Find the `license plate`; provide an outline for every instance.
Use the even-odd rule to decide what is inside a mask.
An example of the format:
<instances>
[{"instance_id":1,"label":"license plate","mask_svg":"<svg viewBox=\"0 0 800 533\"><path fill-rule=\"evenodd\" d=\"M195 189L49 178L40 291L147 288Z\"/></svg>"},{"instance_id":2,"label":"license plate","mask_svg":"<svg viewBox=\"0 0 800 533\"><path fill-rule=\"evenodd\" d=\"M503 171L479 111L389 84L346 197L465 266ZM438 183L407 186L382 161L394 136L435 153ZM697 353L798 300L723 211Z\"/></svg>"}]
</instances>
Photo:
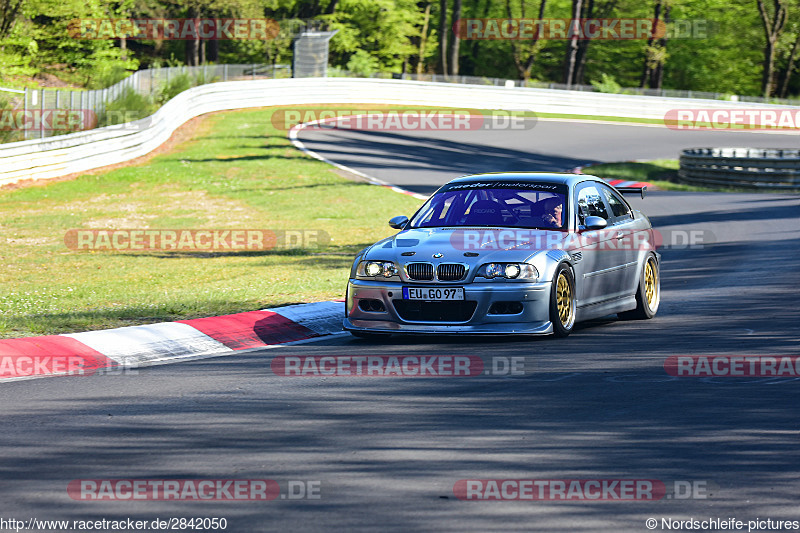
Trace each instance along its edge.
<instances>
[{"instance_id":1,"label":"license plate","mask_svg":"<svg viewBox=\"0 0 800 533\"><path fill-rule=\"evenodd\" d=\"M403 287L403 298L407 300L447 301L451 301L464 300L464 288L445 288L423 287L419 288L415 287Z\"/></svg>"}]
</instances>

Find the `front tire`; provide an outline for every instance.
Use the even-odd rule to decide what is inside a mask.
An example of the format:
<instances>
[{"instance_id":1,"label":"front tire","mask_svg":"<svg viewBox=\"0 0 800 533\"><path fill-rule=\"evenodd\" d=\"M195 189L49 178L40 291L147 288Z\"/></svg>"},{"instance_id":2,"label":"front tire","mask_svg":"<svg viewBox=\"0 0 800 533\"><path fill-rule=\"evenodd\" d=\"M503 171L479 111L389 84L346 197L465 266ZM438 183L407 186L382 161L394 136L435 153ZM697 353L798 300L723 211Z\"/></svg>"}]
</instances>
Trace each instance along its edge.
<instances>
[{"instance_id":1,"label":"front tire","mask_svg":"<svg viewBox=\"0 0 800 533\"><path fill-rule=\"evenodd\" d=\"M660 302L660 272L658 263L654 255L650 253L646 260L640 276L640 280L636 295L637 308L633 310L620 313L617 315L624 320L637 320L650 319L654 317L658 309Z\"/></svg>"},{"instance_id":2,"label":"front tire","mask_svg":"<svg viewBox=\"0 0 800 533\"><path fill-rule=\"evenodd\" d=\"M550 318L553 328L553 334L557 337L566 337L571 333L575 323L576 306L574 274L567 264L563 263L557 267L553 280L550 297Z\"/></svg>"}]
</instances>

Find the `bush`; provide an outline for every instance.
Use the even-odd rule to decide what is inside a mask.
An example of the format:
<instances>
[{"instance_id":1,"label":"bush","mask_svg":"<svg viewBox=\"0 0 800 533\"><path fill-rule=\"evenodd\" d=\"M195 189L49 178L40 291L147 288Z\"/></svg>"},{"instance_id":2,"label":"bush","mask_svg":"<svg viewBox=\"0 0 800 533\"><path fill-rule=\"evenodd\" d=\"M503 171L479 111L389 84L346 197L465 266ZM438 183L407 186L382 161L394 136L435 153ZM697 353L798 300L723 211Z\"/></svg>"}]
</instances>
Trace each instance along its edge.
<instances>
[{"instance_id":1,"label":"bush","mask_svg":"<svg viewBox=\"0 0 800 533\"><path fill-rule=\"evenodd\" d=\"M22 140L22 136L20 132L15 130L4 130L0 129L0 143L12 142ZM13 109L14 107L9 99L8 99L0 93L0 114L4 113Z\"/></svg>"},{"instance_id":2,"label":"bush","mask_svg":"<svg viewBox=\"0 0 800 533\"><path fill-rule=\"evenodd\" d=\"M98 67L93 77L87 86L92 89L101 89L110 87L128 77L131 73L121 64L106 63Z\"/></svg>"},{"instance_id":3,"label":"bush","mask_svg":"<svg viewBox=\"0 0 800 533\"><path fill-rule=\"evenodd\" d=\"M188 74L182 73L170 79L161 89L157 97L157 102L162 105L184 91L187 90L193 86L192 79Z\"/></svg>"},{"instance_id":4,"label":"bush","mask_svg":"<svg viewBox=\"0 0 800 533\"><path fill-rule=\"evenodd\" d=\"M604 93L620 93L622 89L621 85L617 83L614 77L606 74L607 73L602 73L601 81L592 81L591 84L597 91Z\"/></svg>"},{"instance_id":5,"label":"bush","mask_svg":"<svg viewBox=\"0 0 800 533\"><path fill-rule=\"evenodd\" d=\"M358 76L367 77L378 71L379 67L379 61L364 50L359 50L351 57L346 66L346 70L347 70Z\"/></svg>"},{"instance_id":6,"label":"bush","mask_svg":"<svg viewBox=\"0 0 800 533\"><path fill-rule=\"evenodd\" d=\"M98 119L98 127L106 126L128 122L141 119L151 115L157 110L158 106L148 97L139 93L128 87L113 101L107 104L105 111L99 114Z\"/></svg>"}]
</instances>

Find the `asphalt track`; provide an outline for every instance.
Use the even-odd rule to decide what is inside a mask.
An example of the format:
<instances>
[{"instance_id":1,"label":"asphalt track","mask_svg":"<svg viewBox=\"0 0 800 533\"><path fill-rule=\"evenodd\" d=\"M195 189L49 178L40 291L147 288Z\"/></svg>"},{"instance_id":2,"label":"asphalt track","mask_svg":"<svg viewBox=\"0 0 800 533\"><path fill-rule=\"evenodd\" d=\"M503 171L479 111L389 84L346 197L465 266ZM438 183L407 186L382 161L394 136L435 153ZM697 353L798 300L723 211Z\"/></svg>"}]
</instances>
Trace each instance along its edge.
<instances>
[{"instance_id":1,"label":"asphalt track","mask_svg":"<svg viewBox=\"0 0 800 533\"><path fill-rule=\"evenodd\" d=\"M541 119L537 121L525 121L525 129L514 129L438 131L366 131L339 129L302 130L299 137L306 147L331 160L377 178L418 193L429 194L439 185L459 176L472 173L502 171L569 171L577 166L593 163L649 159L678 159L681 149L707 147L738 146L760 148L799 148L800 136L796 134L756 133L723 130L711 131L672 130L659 125L634 125L610 123L588 123L550 119Z\"/></svg>"},{"instance_id":2,"label":"asphalt track","mask_svg":"<svg viewBox=\"0 0 800 533\"><path fill-rule=\"evenodd\" d=\"M799 519L798 378L675 378L664 372L664 360L672 355L800 355L800 311L796 305L800 274L800 199L797 195L715 194L655 192L644 200L633 200L674 245L692 230L703 232L703 242L663 249L662 307L653 321L622 322L612 318L581 325L568 339L538 338L395 338L378 343L337 336L317 342L140 370L130 374L42 379L5 383L0 387L3 419L0 497L4 503L3 518L80 520L225 517L230 531L330 530L393 531L646 531L645 519ZM492 357L524 357L525 375L448 378L278 377L269 368L275 355L478 355L489 364ZM275 479L285 494L289 480L319 481L320 499L241 502L73 501L65 488L72 479ZM454 483L463 479L647 479L690 482L707 488L698 498L624 502L588 501L460 501L453 494ZM338 162L345 163L354 147L381 146L368 164L406 177L409 183L430 188L462 169L447 171L448 160L437 159L435 173L426 174L424 161L445 156L447 149L411 162L428 141L393 135L338 132L345 144ZM570 130L581 155L570 157L566 144L558 151L533 149L529 161L562 158L566 166L600 158L601 147L626 140L610 132L598 140L582 138ZM650 127L632 131L630 155L609 155L607 160L641 158L646 136L662 134ZM492 146L473 156L490 166ZM450 162L463 167L463 151L456 150ZM789 138L763 136L762 146ZM407 149L409 162L398 159Z\"/></svg>"}]
</instances>

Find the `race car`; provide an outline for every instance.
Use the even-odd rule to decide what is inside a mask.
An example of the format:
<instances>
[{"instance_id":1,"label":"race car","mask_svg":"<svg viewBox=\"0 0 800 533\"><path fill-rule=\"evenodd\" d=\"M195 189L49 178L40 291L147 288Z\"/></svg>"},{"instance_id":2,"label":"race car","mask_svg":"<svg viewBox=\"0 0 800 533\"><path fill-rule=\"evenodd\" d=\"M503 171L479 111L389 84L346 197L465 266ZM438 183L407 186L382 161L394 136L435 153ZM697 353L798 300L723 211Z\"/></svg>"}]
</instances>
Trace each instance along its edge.
<instances>
[{"instance_id":1,"label":"race car","mask_svg":"<svg viewBox=\"0 0 800 533\"><path fill-rule=\"evenodd\" d=\"M389 334L553 334L561 338L570 334L577 322L616 314L622 319L650 319L656 314L660 301L660 256L656 250L656 236L648 218L625 200L621 193L635 192L644 198L646 188L616 189L594 175L514 172L477 174L454 179L437 190L412 217L396 216L388 224L399 232L362 250L355 259L348 280L343 328L357 337L377 337Z\"/></svg>"}]
</instances>

